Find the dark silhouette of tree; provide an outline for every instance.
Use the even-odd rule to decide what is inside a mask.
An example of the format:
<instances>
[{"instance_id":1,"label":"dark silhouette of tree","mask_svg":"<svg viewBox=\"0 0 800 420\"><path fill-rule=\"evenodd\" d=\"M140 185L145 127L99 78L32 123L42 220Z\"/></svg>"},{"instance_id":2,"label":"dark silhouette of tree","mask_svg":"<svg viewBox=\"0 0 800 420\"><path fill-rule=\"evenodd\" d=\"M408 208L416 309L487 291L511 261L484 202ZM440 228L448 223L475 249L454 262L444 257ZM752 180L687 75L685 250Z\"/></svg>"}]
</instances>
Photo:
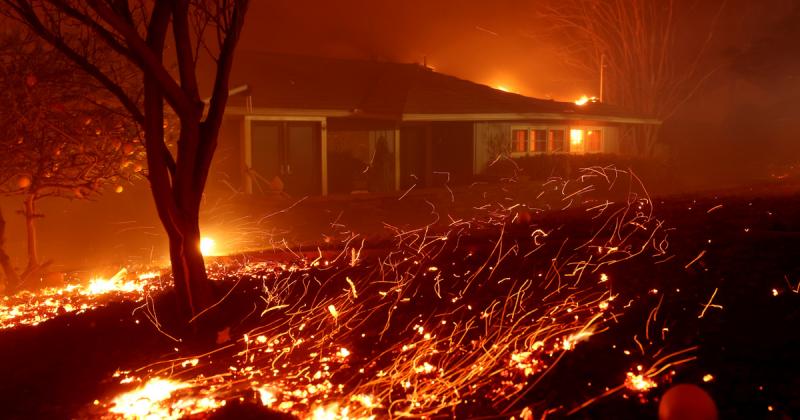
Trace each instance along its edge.
<instances>
[{"instance_id":1,"label":"dark silhouette of tree","mask_svg":"<svg viewBox=\"0 0 800 420\"><path fill-rule=\"evenodd\" d=\"M40 199L51 197L78 199L92 199L108 187L121 193L124 184L141 173L144 156L137 126L107 93L94 85L92 80L56 51L43 45L31 37L7 36L0 39L0 103L7 104L0 118L0 194L22 197L27 236L27 266L21 274L15 271L2 245L5 222L0 214L0 262L7 279L6 287L10 293L44 268L37 251L36 219L43 216L37 212L36 205Z\"/></svg>"},{"instance_id":2,"label":"dark silhouette of tree","mask_svg":"<svg viewBox=\"0 0 800 420\"><path fill-rule=\"evenodd\" d=\"M228 96L228 84L235 50L244 21L249 0L0 0L6 15L24 24L94 78L116 97L143 130L147 160L147 174L158 215L168 235L174 285L184 314L191 320L196 319L212 302L211 284L207 277L203 257L200 251L199 210ZM121 63L129 63L138 68L144 90L141 100L125 87L113 69ZM197 73L200 55L207 55L215 68L210 99L206 103L201 99ZM165 101L179 122L177 148L175 155L167 147L164 128ZM99 57L97 52L113 51L114 57Z\"/></svg>"}]
</instances>

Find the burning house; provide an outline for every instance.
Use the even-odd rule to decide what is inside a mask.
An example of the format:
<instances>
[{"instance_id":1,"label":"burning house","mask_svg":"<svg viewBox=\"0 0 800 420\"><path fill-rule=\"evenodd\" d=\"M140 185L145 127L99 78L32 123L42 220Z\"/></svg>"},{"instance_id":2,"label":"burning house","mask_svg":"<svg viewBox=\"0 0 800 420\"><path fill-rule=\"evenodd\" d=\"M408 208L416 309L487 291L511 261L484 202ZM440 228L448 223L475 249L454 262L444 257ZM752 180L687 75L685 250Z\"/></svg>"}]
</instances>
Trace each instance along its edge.
<instances>
[{"instance_id":1,"label":"burning house","mask_svg":"<svg viewBox=\"0 0 800 420\"><path fill-rule=\"evenodd\" d=\"M220 151L215 170L228 174L227 182L248 193L261 194L319 195L387 192L438 185L468 183L483 175L498 155L519 157L554 154L626 153L622 140L627 127L646 124L659 124L657 120L629 114L609 105L593 102L580 104L533 98L497 89L437 72L422 65L271 54L242 53L231 80L232 92L220 141Z\"/></svg>"}]
</instances>

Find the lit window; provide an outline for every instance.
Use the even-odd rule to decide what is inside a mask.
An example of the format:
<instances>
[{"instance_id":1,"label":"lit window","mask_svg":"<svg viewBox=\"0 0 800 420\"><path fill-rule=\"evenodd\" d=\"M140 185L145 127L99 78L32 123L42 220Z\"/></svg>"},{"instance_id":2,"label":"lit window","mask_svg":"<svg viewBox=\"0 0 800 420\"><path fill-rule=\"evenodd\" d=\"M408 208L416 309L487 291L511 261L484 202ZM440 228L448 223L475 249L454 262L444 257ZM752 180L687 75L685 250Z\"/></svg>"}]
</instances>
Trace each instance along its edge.
<instances>
[{"instance_id":1,"label":"lit window","mask_svg":"<svg viewBox=\"0 0 800 420\"><path fill-rule=\"evenodd\" d=\"M528 135L528 129L512 129L512 136L511 153L524 153L527 151Z\"/></svg>"},{"instance_id":2,"label":"lit window","mask_svg":"<svg viewBox=\"0 0 800 420\"><path fill-rule=\"evenodd\" d=\"M592 130L587 130L586 135L586 151L590 153L599 153L603 151L602 142L602 131L597 129Z\"/></svg>"},{"instance_id":3,"label":"lit window","mask_svg":"<svg viewBox=\"0 0 800 420\"><path fill-rule=\"evenodd\" d=\"M554 153L563 152L567 151L565 143L565 130L549 130L549 151Z\"/></svg>"},{"instance_id":4,"label":"lit window","mask_svg":"<svg viewBox=\"0 0 800 420\"><path fill-rule=\"evenodd\" d=\"M570 152L575 153L583 153L584 149L584 129L570 129Z\"/></svg>"},{"instance_id":5,"label":"lit window","mask_svg":"<svg viewBox=\"0 0 800 420\"><path fill-rule=\"evenodd\" d=\"M530 145L532 152L547 152L547 129L531 129L531 135L532 141Z\"/></svg>"}]
</instances>

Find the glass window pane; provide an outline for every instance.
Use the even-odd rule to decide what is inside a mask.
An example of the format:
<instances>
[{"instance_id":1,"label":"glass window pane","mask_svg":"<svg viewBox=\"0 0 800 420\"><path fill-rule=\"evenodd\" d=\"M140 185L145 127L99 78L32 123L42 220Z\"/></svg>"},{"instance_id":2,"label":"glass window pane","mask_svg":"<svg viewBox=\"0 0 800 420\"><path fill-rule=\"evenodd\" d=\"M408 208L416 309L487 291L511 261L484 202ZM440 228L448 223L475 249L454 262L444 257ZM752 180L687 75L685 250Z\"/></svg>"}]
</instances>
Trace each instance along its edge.
<instances>
[{"instance_id":1,"label":"glass window pane","mask_svg":"<svg viewBox=\"0 0 800 420\"><path fill-rule=\"evenodd\" d=\"M511 153L525 153L527 149L528 131L527 129L512 129L512 136Z\"/></svg>"},{"instance_id":2,"label":"glass window pane","mask_svg":"<svg viewBox=\"0 0 800 420\"><path fill-rule=\"evenodd\" d=\"M531 131L533 140L531 143L531 151L536 152L547 152L547 129L532 129Z\"/></svg>"},{"instance_id":3,"label":"glass window pane","mask_svg":"<svg viewBox=\"0 0 800 420\"><path fill-rule=\"evenodd\" d=\"M570 152L575 153L580 153L584 152L585 130L581 129L570 129Z\"/></svg>"},{"instance_id":4,"label":"glass window pane","mask_svg":"<svg viewBox=\"0 0 800 420\"><path fill-rule=\"evenodd\" d=\"M366 175L371 158L370 130L328 130L328 180L330 193L346 193L368 191L368 179Z\"/></svg>"},{"instance_id":5,"label":"glass window pane","mask_svg":"<svg viewBox=\"0 0 800 420\"><path fill-rule=\"evenodd\" d=\"M282 156L283 152L281 141L281 131L279 123L255 122L252 125L251 162L250 175L252 180L253 192L257 194L270 194L284 190L284 168Z\"/></svg>"},{"instance_id":6,"label":"glass window pane","mask_svg":"<svg viewBox=\"0 0 800 420\"><path fill-rule=\"evenodd\" d=\"M603 151L602 146L602 131L597 129L593 130L587 130L586 135L586 148L587 152L598 153Z\"/></svg>"},{"instance_id":7,"label":"glass window pane","mask_svg":"<svg viewBox=\"0 0 800 420\"><path fill-rule=\"evenodd\" d=\"M567 151L565 145L565 130L558 129L560 130L550 130L549 147L549 151L554 153L559 152L563 152Z\"/></svg>"}]
</instances>

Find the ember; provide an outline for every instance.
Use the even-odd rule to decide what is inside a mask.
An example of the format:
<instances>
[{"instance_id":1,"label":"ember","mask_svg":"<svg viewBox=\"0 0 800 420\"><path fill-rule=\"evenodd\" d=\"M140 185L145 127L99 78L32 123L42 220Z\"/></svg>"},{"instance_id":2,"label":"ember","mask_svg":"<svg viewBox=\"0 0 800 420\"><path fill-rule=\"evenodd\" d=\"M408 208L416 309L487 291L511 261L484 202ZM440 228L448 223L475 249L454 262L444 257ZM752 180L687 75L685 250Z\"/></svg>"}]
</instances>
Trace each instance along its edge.
<instances>
[{"instance_id":1,"label":"ember","mask_svg":"<svg viewBox=\"0 0 800 420\"><path fill-rule=\"evenodd\" d=\"M109 278L91 278L87 284L73 283L59 288L55 287L46 288L35 292L23 291L13 296L4 296L0 302L0 329L12 328L19 325L36 325L47 320L64 313L81 313L101 306L113 300L131 300L136 301L143 300L146 294L153 293L164 290L165 286L160 280L160 273L149 271L133 276L124 268Z\"/></svg>"},{"instance_id":2,"label":"ember","mask_svg":"<svg viewBox=\"0 0 800 420\"><path fill-rule=\"evenodd\" d=\"M221 401L255 395L261 404L305 418L369 418L386 416L429 416L449 412L467 398L498 405L508 404L529 387L528 381L551 370L565 354L605 330L626 310L616 304L608 275L597 270L643 255L662 256L666 251L666 234L652 214L652 206L643 187L630 177L634 190L619 180L628 173L612 168L589 168L576 180L551 180L537 200L551 200L591 208L600 230L575 243L573 255L557 255L558 248L547 245L573 241L554 232L544 237L535 234L538 228L512 225L518 206L486 206L474 220L454 222L444 236L426 228L407 231L395 230L395 250L377 258L358 257L364 244L352 240L323 266L308 260L285 270L244 264L226 275L253 279L263 283L264 296L263 323L243 332L233 345L227 345L212 353L161 362L126 376L121 381L149 384L153 380L175 392L175 396L161 394L154 411L187 407L183 415L213 409ZM624 385L641 393L655 386L660 364L652 368L630 374ZM595 190L615 191L615 183L626 188L617 203L593 208ZM486 253L476 253L471 245L485 241L493 244ZM99 405L114 414L120 396ZM615 250L597 256L598 246ZM543 207L533 202L524 204L529 208ZM310 294L310 280L318 290ZM597 279L593 282L580 279L591 276Z\"/></svg>"}]
</instances>

